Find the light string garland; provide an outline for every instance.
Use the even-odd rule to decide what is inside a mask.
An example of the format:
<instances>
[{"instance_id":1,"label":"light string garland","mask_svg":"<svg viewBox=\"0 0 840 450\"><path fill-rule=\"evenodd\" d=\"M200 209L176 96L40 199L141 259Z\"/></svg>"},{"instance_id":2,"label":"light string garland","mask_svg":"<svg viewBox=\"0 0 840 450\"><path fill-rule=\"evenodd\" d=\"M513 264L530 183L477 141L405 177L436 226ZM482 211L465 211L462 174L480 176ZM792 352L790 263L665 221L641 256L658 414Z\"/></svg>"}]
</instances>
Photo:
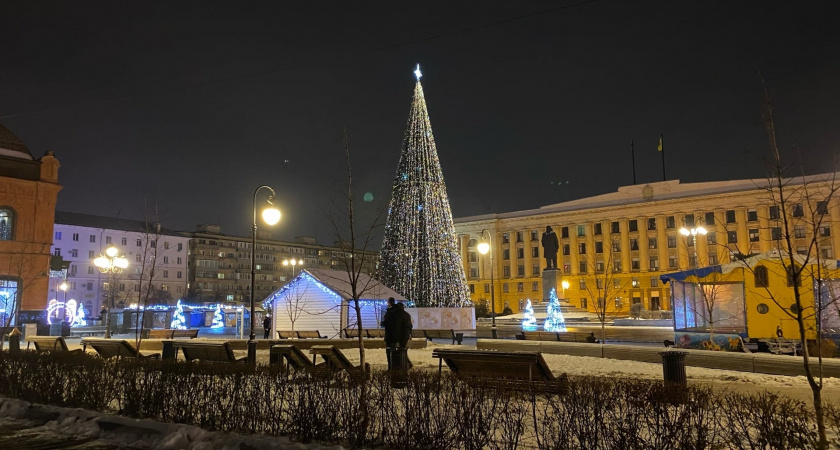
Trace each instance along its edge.
<instances>
[{"instance_id":1,"label":"light string garland","mask_svg":"<svg viewBox=\"0 0 840 450\"><path fill-rule=\"evenodd\" d=\"M525 307L524 318L522 322L522 329L525 331L537 331L537 324L533 309L533 307L530 299L528 299Z\"/></svg>"},{"instance_id":2,"label":"light string garland","mask_svg":"<svg viewBox=\"0 0 840 450\"><path fill-rule=\"evenodd\" d=\"M170 329L174 329L179 330L187 329L186 323L186 319L184 313L184 307L179 299L174 313L173 312L172 320L170 324Z\"/></svg>"},{"instance_id":3,"label":"light string garland","mask_svg":"<svg viewBox=\"0 0 840 450\"><path fill-rule=\"evenodd\" d=\"M566 332L567 330L564 317L561 309L559 299L556 293L556 289L552 288L550 292L550 301L547 307L547 315L543 330L551 332Z\"/></svg>"},{"instance_id":4,"label":"light string garland","mask_svg":"<svg viewBox=\"0 0 840 450\"><path fill-rule=\"evenodd\" d=\"M221 329L225 327L224 315L222 311L221 305L217 305L211 325L211 329Z\"/></svg>"},{"instance_id":5,"label":"light string garland","mask_svg":"<svg viewBox=\"0 0 840 450\"><path fill-rule=\"evenodd\" d=\"M419 307L462 307L469 298L468 288L460 254L458 250L450 206L420 80L419 64L416 71L417 80L388 211L380 262L380 278L382 282L415 303Z\"/></svg>"}]
</instances>

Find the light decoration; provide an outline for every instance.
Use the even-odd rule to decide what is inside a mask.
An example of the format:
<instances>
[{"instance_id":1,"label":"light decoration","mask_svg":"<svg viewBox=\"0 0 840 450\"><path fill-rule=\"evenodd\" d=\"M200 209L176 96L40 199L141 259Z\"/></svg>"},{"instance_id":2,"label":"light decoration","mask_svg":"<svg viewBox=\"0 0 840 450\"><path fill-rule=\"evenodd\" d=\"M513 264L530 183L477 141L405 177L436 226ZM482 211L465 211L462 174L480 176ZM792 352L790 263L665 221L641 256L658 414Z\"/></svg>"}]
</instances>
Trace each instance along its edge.
<instances>
[{"instance_id":1,"label":"light decoration","mask_svg":"<svg viewBox=\"0 0 840 450\"><path fill-rule=\"evenodd\" d=\"M65 320L72 328L72 324L75 320L77 313L77 303L75 299L71 299L66 301L65 306Z\"/></svg>"},{"instance_id":2,"label":"light decoration","mask_svg":"<svg viewBox=\"0 0 840 450\"><path fill-rule=\"evenodd\" d=\"M58 319L58 310L66 310L64 302L59 301L56 299L51 299L48 304L47 311L47 323L52 324L53 318Z\"/></svg>"},{"instance_id":3,"label":"light decoration","mask_svg":"<svg viewBox=\"0 0 840 450\"><path fill-rule=\"evenodd\" d=\"M84 304L79 303L77 312L70 326L73 327L83 327L87 326L86 313L84 308Z\"/></svg>"},{"instance_id":4,"label":"light decoration","mask_svg":"<svg viewBox=\"0 0 840 450\"><path fill-rule=\"evenodd\" d=\"M537 331L537 324L533 309L533 307L530 299L527 299L527 302L525 308L524 318L522 322L522 329L525 331Z\"/></svg>"},{"instance_id":5,"label":"light decoration","mask_svg":"<svg viewBox=\"0 0 840 450\"><path fill-rule=\"evenodd\" d=\"M225 327L224 315L221 308L221 305L217 305L214 315L212 323L210 328L215 330L221 329Z\"/></svg>"},{"instance_id":6,"label":"light decoration","mask_svg":"<svg viewBox=\"0 0 840 450\"><path fill-rule=\"evenodd\" d=\"M468 288L454 229L451 210L424 97L418 64L416 72L417 80L389 205L380 262L380 278L382 282L421 307L462 307L469 298Z\"/></svg>"},{"instance_id":7,"label":"light decoration","mask_svg":"<svg viewBox=\"0 0 840 450\"><path fill-rule=\"evenodd\" d=\"M186 323L186 319L184 313L184 307L179 299L177 302L175 313L174 311L173 316L170 326L171 329L175 329L180 330L187 329Z\"/></svg>"},{"instance_id":8,"label":"light decoration","mask_svg":"<svg viewBox=\"0 0 840 450\"><path fill-rule=\"evenodd\" d=\"M550 298L549 304L547 307L547 316L544 325L544 330L551 332L566 332L565 320L560 307L560 303L556 293L556 289L552 288L550 292Z\"/></svg>"}]
</instances>

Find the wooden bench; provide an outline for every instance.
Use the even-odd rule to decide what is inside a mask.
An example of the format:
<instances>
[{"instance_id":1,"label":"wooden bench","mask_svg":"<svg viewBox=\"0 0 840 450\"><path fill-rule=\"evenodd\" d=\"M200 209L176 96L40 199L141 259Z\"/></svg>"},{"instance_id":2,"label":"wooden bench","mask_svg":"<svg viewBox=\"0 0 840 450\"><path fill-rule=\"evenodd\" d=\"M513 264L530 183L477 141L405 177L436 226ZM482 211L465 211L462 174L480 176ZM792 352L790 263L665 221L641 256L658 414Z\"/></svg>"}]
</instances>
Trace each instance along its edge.
<instances>
[{"instance_id":1,"label":"wooden bench","mask_svg":"<svg viewBox=\"0 0 840 450\"><path fill-rule=\"evenodd\" d=\"M323 339L327 336L322 336L318 330L305 330L303 331L296 331L297 337L300 339Z\"/></svg>"},{"instance_id":2,"label":"wooden bench","mask_svg":"<svg viewBox=\"0 0 840 450\"><path fill-rule=\"evenodd\" d=\"M70 335L76 337L91 336L100 335L104 335L106 330L106 326L90 326L86 327L79 327L71 328Z\"/></svg>"},{"instance_id":3,"label":"wooden bench","mask_svg":"<svg viewBox=\"0 0 840 450\"><path fill-rule=\"evenodd\" d=\"M178 329L172 330L171 336L173 339L178 338L184 338L195 339L198 337L199 329L190 329L180 330Z\"/></svg>"},{"instance_id":4,"label":"wooden bench","mask_svg":"<svg viewBox=\"0 0 840 450\"><path fill-rule=\"evenodd\" d=\"M451 339L453 346L456 342L461 346L463 339L463 333L456 333L453 329L445 330L428 330L421 330L424 331L424 335L430 342L434 339Z\"/></svg>"},{"instance_id":5,"label":"wooden bench","mask_svg":"<svg viewBox=\"0 0 840 450\"><path fill-rule=\"evenodd\" d=\"M26 338L27 344L27 349L29 349L29 343L34 344L36 352L62 352L83 353L82 349L69 350L63 337L45 336L31 336Z\"/></svg>"},{"instance_id":6,"label":"wooden bench","mask_svg":"<svg viewBox=\"0 0 840 450\"><path fill-rule=\"evenodd\" d=\"M91 346L102 358L107 359L115 357L156 358L160 358L160 353L156 353L147 355L142 355L138 349L133 346L128 340L104 339L93 339L87 338L82 340L83 348L85 352L88 345Z\"/></svg>"},{"instance_id":7,"label":"wooden bench","mask_svg":"<svg viewBox=\"0 0 840 450\"><path fill-rule=\"evenodd\" d=\"M381 328L377 328L373 329L365 329L366 336L369 338L384 339L385 335L385 330Z\"/></svg>"},{"instance_id":8,"label":"wooden bench","mask_svg":"<svg viewBox=\"0 0 840 450\"><path fill-rule=\"evenodd\" d=\"M167 329L143 329L141 332L141 336L145 339L171 339L173 330Z\"/></svg>"},{"instance_id":9,"label":"wooden bench","mask_svg":"<svg viewBox=\"0 0 840 450\"><path fill-rule=\"evenodd\" d=\"M284 330L277 330L276 332L277 334L279 339L292 339L296 338L296 334L294 331Z\"/></svg>"},{"instance_id":10,"label":"wooden bench","mask_svg":"<svg viewBox=\"0 0 840 450\"><path fill-rule=\"evenodd\" d=\"M326 369L332 371L345 371L353 377L361 376L361 367L353 365L334 345L315 345L310 348L310 352L316 361L319 355L323 358ZM366 377L370 372L370 366L366 363L364 372Z\"/></svg>"},{"instance_id":11,"label":"wooden bench","mask_svg":"<svg viewBox=\"0 0 840 450\"><path fill-rule=\"evenodd\" d=\"M287 369L293 369L297 371L302 370L312 371L316 368L316 364L311 360L297 347L293 345L273 345L270 349L270 364L280 364L285 360Z\"/></svg>"},{"instance_id":12,"label":"wooden bench","mask_svg":"<svg viewBox=\"0 0 840 450\"><path fill-rule=\"evenodd\" d=\"M556 332L536 331L522 331L523 340L546 341L551 341L555 342L559 340Z\"/></svg>"},{"instance_id":13,"label":"wooden bench","mask_svg":"<svg viewBox=\"0 0 840 450\"><path fill-rule=\"evenodd\" d=\"M185 359L189 362L196 361L207 362L245 363L248 357L236 358L229 342L197 342L181 341L174 344L176 350L181 349Z\"/></svg>"},{"instance_id":14,"label":"wooden bench","mask_svg":"<svg viewBox=\"0 0 840 450\"><path fill-rule=\"evenodd\" d=\"M439 358L439 373L444 362L452 372L462 375L486 378L500 378L524 381L550 381L556 379L539 352L505 352L477 350L434 349L432 354L433 358Z\"/></svg>"},{"instance_id":15,"label":"wooden bench","mask_svg":"<svg viewBox=\"0 0 840 450\"><path fill-rule=\"evenodd\" d=\"M419 329L412 329L411 333L411 337L413 338L420 339L426 339L425 330Z\"/></svg>"}]
</instances>

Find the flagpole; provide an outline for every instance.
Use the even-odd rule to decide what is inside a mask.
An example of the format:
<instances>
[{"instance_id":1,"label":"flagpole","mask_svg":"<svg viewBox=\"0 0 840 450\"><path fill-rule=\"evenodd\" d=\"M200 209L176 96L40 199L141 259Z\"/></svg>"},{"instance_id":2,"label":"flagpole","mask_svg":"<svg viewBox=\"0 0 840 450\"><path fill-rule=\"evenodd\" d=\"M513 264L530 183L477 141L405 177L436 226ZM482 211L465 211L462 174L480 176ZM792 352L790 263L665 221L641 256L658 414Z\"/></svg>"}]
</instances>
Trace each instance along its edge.
<instances>
[{"instance_id":1,"label":"flagpole","mask_svg":"<svg viewBox=\"0 0 840 450\"><path fill-rule=\"evenodd\" d=\"M634 143L632 139L631 140L631 156L632 160L633 180L633 185L636 185L636 177L635 160L634 147Z\"/></svg>"},{"instance_id":2,"label":"flagpole","mask_svg":"<svg viewBox=\"0 0 840 450\"><path fill-rule=\"evenodd\" d=\"M660 151L662 159L662 161L663 181L667 180L666 176L665 167L664 146L664 137L663 133L660 133Z\"/></svg>"}]
</instances>

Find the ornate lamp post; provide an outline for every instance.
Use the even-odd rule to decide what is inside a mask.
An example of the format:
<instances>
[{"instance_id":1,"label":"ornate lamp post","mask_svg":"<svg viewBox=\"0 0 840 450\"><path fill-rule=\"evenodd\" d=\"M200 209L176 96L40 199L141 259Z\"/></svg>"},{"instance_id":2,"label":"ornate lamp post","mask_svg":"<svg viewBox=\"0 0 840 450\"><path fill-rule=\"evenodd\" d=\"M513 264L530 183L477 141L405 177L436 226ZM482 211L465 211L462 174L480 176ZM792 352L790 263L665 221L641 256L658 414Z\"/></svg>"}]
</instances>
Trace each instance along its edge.
<instances>
[{"instance_id":1,"label":"ornate lamp post","mask_svg":"<svg viewBox=\"0 0 840 450\"><path fill-rule=\"evenodd\" d=\"M251 260L250 323L250 331L248 345L247 363L252 366L256 366L256 358L257 344L255 332L255 272L256 237L257 231L257 194L263 188L268 189L270 193L266 200L268 206L263 209L261 214L265 223L269 225L274 225L279 222L282 213L273 205L276 197L275 191L270 187L266 185L261 185L254 191L253 202L253 216L252 237Z\"/></svg>"},{"instance_id":2,"label":"ornate lamp post","mask_svg":"<svg viewBox=\"0 0 840 450\"><path fill-rule=\"evenodd\" d=\"M491 329L491 335L493 339L497 339L497 332L495 316L495 290L494 275L493 254L491 250L492 240L492 235L488 230L483 229L480 235L482 242L478 244L477 248L480 254L485 255L489 253L490 263L491 293L491 318L492 322Z\"/></svg>"},{"instance_id":3,"label":"ornate lamp post","mask_svg":"<svg viewBox=\"0 0 840 450\"><path fill-rule=\"evenodd\" d=\"M304 261L301 259L295 260L297 259L290 259L292 260L285 259L287 260L283 260L282 265L287 266L291 265L292 267L291 273L291 277L295 277L296 271L295 267L298 265L303 265Z\"/></svg>"},{"instance_id":4,"label":"ornate lamp post","mask_svg":"<svg viewBox=\"0 0 840 450\"><path fill-rule=\"evenodd\" d=\"M113 245L105 249L105 254L94 259L94 265L104 274L108 274L109 285L108 302L108 306L105 319L105 338L111 338L110 321L110 317L114 302L114 290L113 281L114 275L121 273L128 267L128 259L119 256L119 250Z\"/></svg>"},{"instance_id":5,"label":"ornate lamp post","mask_svg":"<svg viewBox=\"0 0 840 450\"><path fill-rule=\"evenodd\" d=\"M690 238L692 240L692 244L694 248L694 263L690 265L694 268L698 267L697 266L697 244L696 240L698 235L704 236L709 232L702 226L695 227L689 227L691 228L684 227L680 228L679 232L688 239Z\"/></svg>"}]
</instances>

